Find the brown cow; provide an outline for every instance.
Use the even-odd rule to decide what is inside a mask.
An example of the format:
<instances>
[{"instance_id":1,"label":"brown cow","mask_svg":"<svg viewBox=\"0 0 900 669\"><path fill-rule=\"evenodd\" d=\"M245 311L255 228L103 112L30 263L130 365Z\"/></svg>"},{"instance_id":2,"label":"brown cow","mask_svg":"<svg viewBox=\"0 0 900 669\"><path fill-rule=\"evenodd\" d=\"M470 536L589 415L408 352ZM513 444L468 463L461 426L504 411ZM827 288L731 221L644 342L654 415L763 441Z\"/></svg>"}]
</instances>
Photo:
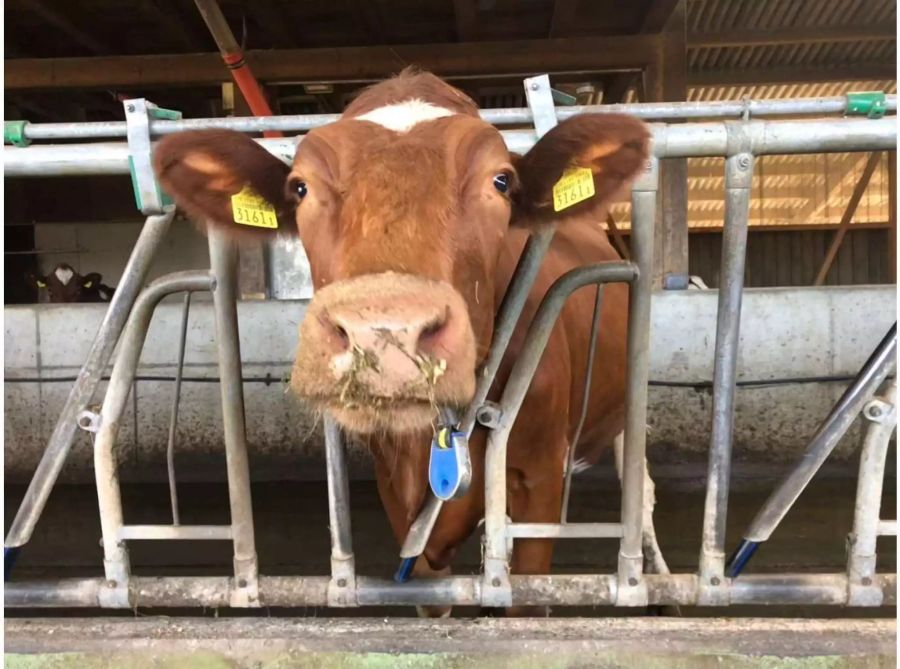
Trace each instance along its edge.
<instances>
[{"instance_id":1,"label":"brown cow","mask_svg":"<svg viewBox=\"0 0 900 669\"><path fill-rule=\"evenodd\" d=\"M520 321L527 324L552 281L575 266L619 259L600 224L607 204L622 194L648 157L649 133L640 120L620 115L583 115L565 121L545 135L523 158L511 155L497 130L480 119L474 101L432 75L408 70L363 92L335 123L308 132L289 167L241 133L215 130L188 132L163 138L156 149L155 164L162 185L194 219L226 229L238 240L264 239L272 230L235 224L230 197L248 186L274 206L282 234L299 234L309 257L316 292L302 324L292 379L293 390L367 444L374 458L379 492L398 541L402 541L426 498L429 449L437 405L464 406L474 393L476 370L490 346L495 313L530 229L552 221L561 224ZM580 407L594 289L585 288L573 294L554 329L510 439L508 457L508 510L516 522L558 522L566 453ZM619 284L606 289L587 421L576 453L581 464L593 463L623 431L627 286ZM485 433L477 429L472 437L473 481L468 496L445 504L414 575L447 574L456 551L483 518ZM592 170L595 196L555 213L552 189L565 170L576 165ZM514 574L548 573L551 566L551 540L516 540L511 566ZM524 327L518 328L494 388L502 386L524 338Z\"/></svg>"},{"instance_id":2,"label":"brown cow","mask_svg":"<svg viewBox=\"0 0 900 669\"><path fill-rule=\"evenodd\" d=\"M114 289L102 283L102 275L95 272L82 276L66 263L60 263L53 270L45 276L39 277L28 275L27 280L41 290L46 290L51 303L84 303L107 302L111 300Z\"/></svg>"}]
</instances>

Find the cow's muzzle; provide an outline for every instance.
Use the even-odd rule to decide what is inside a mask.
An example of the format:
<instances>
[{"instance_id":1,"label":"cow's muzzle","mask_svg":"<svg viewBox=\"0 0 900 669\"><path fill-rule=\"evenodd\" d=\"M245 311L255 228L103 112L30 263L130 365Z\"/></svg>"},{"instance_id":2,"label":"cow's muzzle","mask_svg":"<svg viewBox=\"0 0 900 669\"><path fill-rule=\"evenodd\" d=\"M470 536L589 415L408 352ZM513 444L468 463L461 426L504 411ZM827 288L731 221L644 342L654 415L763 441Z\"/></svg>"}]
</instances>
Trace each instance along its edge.
<instances>
[{"instance_id":1,"label":"cow's muzzle","mask_svg":"<svg viewBox=\"0 0 900 669\"><path fill-rule=\"evenodd\" d=\"M331 284L316 293L300 329L300 341L292 378L292 387L296 393L331 413L348 429L359 432L385 431L408 431L425 427L435 418L438 405L460 406L468 402L474 392L475 374L475 342L465 302L452 285L411 275L388 272L374 275L366 275Z\"/></svg>"}]
</instances>

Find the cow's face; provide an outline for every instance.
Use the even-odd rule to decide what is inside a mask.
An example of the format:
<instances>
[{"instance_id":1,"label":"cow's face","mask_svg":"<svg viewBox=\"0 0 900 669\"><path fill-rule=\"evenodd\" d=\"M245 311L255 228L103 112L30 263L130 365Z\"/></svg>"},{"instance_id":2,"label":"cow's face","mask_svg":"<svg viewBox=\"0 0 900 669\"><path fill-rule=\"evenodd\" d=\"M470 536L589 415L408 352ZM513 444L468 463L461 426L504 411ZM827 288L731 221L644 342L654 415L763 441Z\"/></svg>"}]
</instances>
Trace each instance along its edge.
<instances>
[{"instance_id":1,"label":"cow's face","mask_svg":"<svg viewBox=\"0 0 900 669\"><path fill-rule=\"evenodd\" d=\"M299 146L291 167L282 164L245 136L218 130L175 135L161 141L156 154L157 170L165 189L190 213L213 224L228 225L237 237L260 236L259 229L235 225L229 198L248 185L275 206L282 230L299 235L309 258L316 292L301 327L291 386L297 394L333 414L344 427L354 432L406 432L429 426L441 405L464 406L474 394L476 369L489 347L495 310L494 281L499 253L511 224L541 224L599 209L637 172L646 156L647 132L639 121L619 116L579 117L552 130L522 159L510 155L498 131L478 117L472 101L440 81L437 98L458 102L447 107L421 100L365 106L380 88L369 89L337 123L311 131ZM566 169L575 166L590 168L596 193L592 199L555 213L552 188ZM437 79L426 75L432 93Z\"/></svg>"},{"instance_id":2,"label":"cow's face","mask_svg":"<svg viewBox=\"0 0 900 669\"><path fill-rule=\"evenodd\" d=\"M60 263L46 276L37 277L31 274L26 278L35 285L39 292L46 291L50 303L75 303L85 301L85 295L93 286L101 284L101 275L94 273L82 276L66 263Z\"/></svg>"}]
</instances>

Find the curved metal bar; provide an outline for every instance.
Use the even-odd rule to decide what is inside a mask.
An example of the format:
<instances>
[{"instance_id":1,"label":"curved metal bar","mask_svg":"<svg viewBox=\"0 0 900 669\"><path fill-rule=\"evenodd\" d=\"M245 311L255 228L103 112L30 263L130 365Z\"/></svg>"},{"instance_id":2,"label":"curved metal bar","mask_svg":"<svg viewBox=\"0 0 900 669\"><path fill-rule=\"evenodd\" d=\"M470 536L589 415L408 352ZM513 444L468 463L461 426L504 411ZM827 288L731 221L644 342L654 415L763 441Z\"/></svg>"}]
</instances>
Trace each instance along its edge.
<instances>
[{"instance_id":1,"label":"curved metal bar","mask_svg":"<svg viewBox=\"0 0 900 669\"><path fill-rule=\"evenodd\" d=\"M610 262L575 268L556 280L545 295L530 325L523 344L503 391L500 402L500 424L489 434L485 462L485 512L484 593L486 606L509 606L509 592L504 590L507 573L507 558L508 548L506 526L506 457L509 436L557 319L568 297L579 288L595 283L633 282L638 276L637 267L629 262Z\"/></svg>"},{"instance_id":2,"label":"curved metal bar","mask_svg":"<svg viewBox=\"0 0 900 669\"><path fill-rule=\"evenodd\" d=\"M7 548L18 547L28 542L66 459L77 428L77 416L85 408L99 385L102 373L110 360L145 278L149 266L169 228L175 213L174 208L164 214L147 218L86 359L70 392L33 477L6 537L5 544Z\"/></svg>"},{"instance_id":3,"label":"curved metal bar","mask_svg":"<svg viewBox=\"0 0 900 669\"><path fill-rule=\"evenodd\" d=\"M123 333L100 413L100 422L94 445L94 461L104 554L104 566L107 579L112 585L103 591L107 597L115 597L117 602L127 598L127 583L129 575L127 551L119 536L123 523L123 515L114 448L115 440L128 397L131 391L140 357L155 308L164 297L176 292L210 290L215 286L214 278L207 271L188 271L167 275L151 283L138 297Z\"/></svg>"}]
</instances>

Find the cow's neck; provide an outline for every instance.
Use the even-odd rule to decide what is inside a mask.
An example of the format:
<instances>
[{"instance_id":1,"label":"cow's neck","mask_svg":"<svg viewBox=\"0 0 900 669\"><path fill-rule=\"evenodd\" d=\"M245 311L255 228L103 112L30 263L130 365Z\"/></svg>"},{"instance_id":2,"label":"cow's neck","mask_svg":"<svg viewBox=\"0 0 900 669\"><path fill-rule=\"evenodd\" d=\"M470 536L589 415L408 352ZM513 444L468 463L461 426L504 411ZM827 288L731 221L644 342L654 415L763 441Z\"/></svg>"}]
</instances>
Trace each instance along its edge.
<instances>
[{"instance_id":1,"label":"cow's neck","mask_svg":"<svg viewBox=\"0 0 900 669\"><path fill-rule=\"evenodd\" d=\"M424 502L428 487L428 465L430 454L431 434L428 430L418 434L385 436L370 440L369 447L375 461L375 468L380 486L389 490L401 508L408 526L416 517Z\"/></svg>"}]
</instances>

